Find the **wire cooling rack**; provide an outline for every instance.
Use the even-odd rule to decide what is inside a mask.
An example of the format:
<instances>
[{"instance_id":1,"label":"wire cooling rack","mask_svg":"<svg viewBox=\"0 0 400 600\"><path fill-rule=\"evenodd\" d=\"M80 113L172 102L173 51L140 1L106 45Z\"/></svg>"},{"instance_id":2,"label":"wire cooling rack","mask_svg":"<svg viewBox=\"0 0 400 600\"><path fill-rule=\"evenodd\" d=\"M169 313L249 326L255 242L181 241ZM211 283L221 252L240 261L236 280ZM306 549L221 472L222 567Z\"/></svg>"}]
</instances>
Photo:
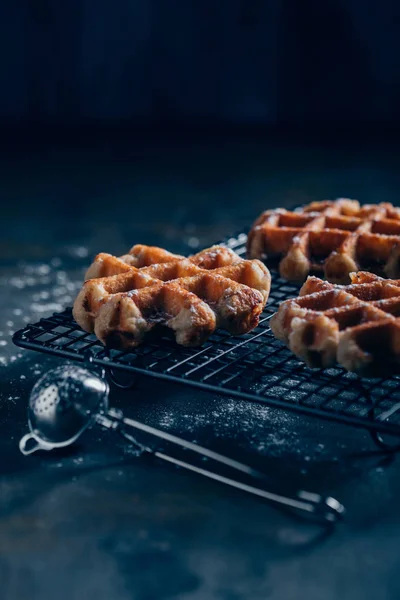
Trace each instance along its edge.
<instances>
[{"instance_id":1,"label":"wire cooling rack","mask_svg":"<svg viewBox=\"0 0 400 600\"><path fill-rule=\"evenodd\" d=\"M70 308L29 325L14 334L13 340L16 345L24 348L85 362L90 354L92 362L104 367L115 376L116 370L145 375L172 381L250 401L262 402L269 405L363 428L369 430L377 442L383 445L380 432L400 437L400 377L376 380L362 379L338 367L324 370L310 370L273 336L269 326L269 319L277 309L281 301L298 294L299 287L281 279L273 270L270 298L257 328L246 335L234 337L223 331L217 331L201 349L185 348L166 338L144 344L131 351L108 350L103 347L93 334L84 333L75 322ZM225 241L225 245L244 257L247 237L244 232Z\"/></svg>"}]
</instances>

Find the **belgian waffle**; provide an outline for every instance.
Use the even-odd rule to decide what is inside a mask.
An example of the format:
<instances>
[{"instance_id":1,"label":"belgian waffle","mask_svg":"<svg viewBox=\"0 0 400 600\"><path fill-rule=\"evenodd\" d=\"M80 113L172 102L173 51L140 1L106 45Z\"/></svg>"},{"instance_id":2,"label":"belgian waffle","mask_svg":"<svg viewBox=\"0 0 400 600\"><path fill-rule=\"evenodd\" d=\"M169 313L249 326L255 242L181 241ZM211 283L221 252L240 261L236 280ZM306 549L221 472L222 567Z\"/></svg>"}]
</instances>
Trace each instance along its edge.
<instances>
[{"instance_id":1,"label":"belgian waffle","mask_svg":"<svg viewBox=\"0 0 400 600\"><path fill-rule=\"evenodd\" d=\"M271 328L275 336L286 344L296 356L306 362L308 366L321 368L330 367L338 363L350 371L369 377L383 376L400 372L400 280L387 280L367 272L350 273L352 284L344 286L332 284L316 277L309 277L300 290L298 298L286 300L281 304L277 313L271 318Z\"/></svg>"},{"instance_id":2,"label":"belgian waffle","mask_svg":"<svg viewBox=\"0 0 400 600\"><path fill-rule=\"evenodd\" d=\"M333 201L314 202L293 212L282 209L265 211L255 222L249 234L247 250L249 258L281 258L279 266L280 275L287 280L303 282L311 272L323 272L327 280L344 285L350 283L350 273L363 269L392 278L400 278L400 210L387 203L360 206L359 201L344 199Z\"/></svg>"},{"instance_id":3,"label":"belgian waffle","mask_svg":"<svg viewBox=\"0 0 400 600\"><path fill-rule=\"evenodd\" d=\"M188 258L172 254L161 248L135 245L127 255L117 257L104 253L98 255L86 274L86 280L74 303L73 314L76 321L84 330L95 333L98 339L106 346L125 349L136 346L151 332L160 332L160 326L168 328L174 333L177 343L187 346L200 346L218 326L235 335L246 333L255 327L268 298L270 287L270 272L259 260L243 260L233 251L221 246L212 247Z\"/></svg>"}]
</instances>

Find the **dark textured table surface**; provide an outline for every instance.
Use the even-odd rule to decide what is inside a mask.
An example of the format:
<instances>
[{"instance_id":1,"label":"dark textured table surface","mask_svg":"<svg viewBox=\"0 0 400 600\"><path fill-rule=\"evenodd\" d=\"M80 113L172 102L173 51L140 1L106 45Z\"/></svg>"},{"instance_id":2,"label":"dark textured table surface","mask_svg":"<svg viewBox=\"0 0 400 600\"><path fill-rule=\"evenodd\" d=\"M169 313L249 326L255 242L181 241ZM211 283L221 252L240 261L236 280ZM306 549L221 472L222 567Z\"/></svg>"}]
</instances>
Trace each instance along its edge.
<instances>
[{"instance_id":1,"label":"dark textured table surface","mask_svg":"<svg viewBox=\"0 0 400 600\"><path fill-rule=\"evenodd\" d=\"M400 463L378 453L366 432L169 384L142 378L131 392L112 390L111 402L127 414L261 467L278 483L333 494L347 506L347 520L327 536L316 526L297 521L261 502L217 484L156 462L150 464L132 453L120 440L99 430L88 432L73 449L25 458L18 453L18 439L26 430L26 405L29 392L37 377L61 360L14 348L9 337L21 326L71 304L88 261L98 251L122 252L137 242L164 245L173 251L189 252L217 240L249 223L263 208L344 195L370 202L399 200L398 148L376 144L320 146L295 144L264 144L232 139L224 142L164 143L117 147L110 143L63 148L54 145L31 152L8 152L0 164L0 287L0 580L3 600L76 600L93 595L97 600L164 599L211 600L299 600L364 600L368 598L399 599Z\"/></svg>"}]
</instances>

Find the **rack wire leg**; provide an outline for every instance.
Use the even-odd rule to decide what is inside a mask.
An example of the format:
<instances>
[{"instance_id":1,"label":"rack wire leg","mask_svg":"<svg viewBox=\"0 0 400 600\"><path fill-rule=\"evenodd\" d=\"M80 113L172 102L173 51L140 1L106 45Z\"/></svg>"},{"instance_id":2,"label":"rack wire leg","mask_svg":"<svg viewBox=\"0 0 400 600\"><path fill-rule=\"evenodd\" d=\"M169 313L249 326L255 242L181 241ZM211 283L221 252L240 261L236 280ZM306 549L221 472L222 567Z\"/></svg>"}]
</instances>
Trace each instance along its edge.
<instances>
[{"instance_id":1,"label":"rack wire leg","mask_svg":"<svg viewBox=\"0 0 400 600\"><path fill-rule=\"evenodd\" d=\"M109 379L115 386L121 389L131 389L135 387L139 378L139 376L137 373L129 374L129 376L125 381L120 373L116 374L116 372L111 368L106 368L106 372Z\"/></svg>"},{"instance_id":2,"label":"rack wire leg","mask_svg":"<svg viewBox=\"0 0 400 600\"><path fill-rule=\"evenodd\" d=\"M358 378L358 385L362 393L370 407L368 413L368 417L371 421L382 420L390 416L387 412L376 416L375 403L370 391L366 389L362 382L360 378ZM400 451L400 442L389 443L384 440L382 436L378 431L374 430L369 430L369 434L377 447L382 450L389 453L394 453ZM390 411L390 414L392 414L396 411ZM400 402L398 407L400 410Z\"/></svg>"}]
</instances>

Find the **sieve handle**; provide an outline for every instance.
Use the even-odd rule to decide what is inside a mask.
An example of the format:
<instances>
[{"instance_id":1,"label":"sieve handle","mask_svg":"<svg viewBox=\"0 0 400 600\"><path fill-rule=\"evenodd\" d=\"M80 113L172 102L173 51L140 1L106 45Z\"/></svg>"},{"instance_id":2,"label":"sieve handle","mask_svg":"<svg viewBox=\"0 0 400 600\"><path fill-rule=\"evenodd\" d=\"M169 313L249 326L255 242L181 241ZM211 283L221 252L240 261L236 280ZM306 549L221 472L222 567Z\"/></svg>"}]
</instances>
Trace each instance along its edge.
<instances>
[{"instance_id":1,"label":"sieve handle","mask_svg":"<svg viewBox=\"0 0 400 600\"><path fill-rule=\"evenodd\" d=\"M19 448L22 454L26 456L31 454L39 450L44 450L48 451L53 449L54 446L45 444L40 442L32 433L27 433L20 439L19 444Z\"/></svg>"},{"instance_id":2,"label":"sieve handle","mask_svg":"<svg viewBox=\"0 0 400 600\"><path fill-rule=\"evenodd\" d=\"M246 476L250 479L265 483L267 479L264 474L247 465L203 447L163 431L129 418L124 418L121 412L112 408L107 414L113 424L112 428L116 430L133 444L142 452L150 453L158 458L206 477L225 484L281 506L306 513L328 523L333 523L339 520L344 514L344 507L334 498L303 490L298 491L296 495L292 497L272 492L265 489L216 472L175 456L150 448L140 443L122 427L123 425L139 430L152 436L184 449L192 451L197 454L214 461Z\"/></svg>"}]
</instances>

